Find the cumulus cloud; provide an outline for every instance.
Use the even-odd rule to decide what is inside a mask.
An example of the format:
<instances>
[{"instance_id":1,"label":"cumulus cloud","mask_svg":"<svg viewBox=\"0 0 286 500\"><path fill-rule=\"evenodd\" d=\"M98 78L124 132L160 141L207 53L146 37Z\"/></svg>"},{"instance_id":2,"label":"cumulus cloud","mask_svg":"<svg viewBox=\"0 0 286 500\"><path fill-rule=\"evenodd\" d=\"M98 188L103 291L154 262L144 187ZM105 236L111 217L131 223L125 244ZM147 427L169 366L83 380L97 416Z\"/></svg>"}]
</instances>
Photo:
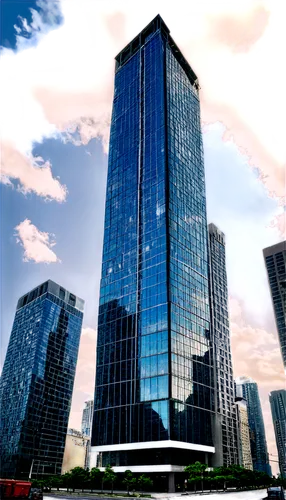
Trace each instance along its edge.
<instances>
[{"instance_id":1,"label":"cumulus cloud","mask_svg":"<svg viewBox=\"0 0 286 500\"><path fill-rule=\"evenodd\" d=\"M277 454L275 439L272 420L269 403L269 393L273 390L281 388L285 388L285 376L283 368L282 358L276 330L270 331L260 328L254 328L247 320L243 303L232 296L229 301L230 313L230 325L234 376L239 377L246 376L255 381L258 385L264 420L269 453L273 456ZM278 472L277 464L271 463L274 474Z\"/></svg>"},{"instance_id":2,"label":"cumulus cloud","mask_svg":"<svg viewBox=\"0 0 286 500\"><path fill-rule=\"evenodd\" d=\"M94 328L86 327L82 329L75 379L69 425L69 427L80 429L82 413L84 406L84 402L89 399L93 399L94 395L95 370L96 362L96 348L97 332Z\"/></svg>"},{"instance_id":3,"label":"cumulus cloud","mask_svg":"<svg viewBox=\"0 0 286 500\"><path fill-rule=\"evenodd\" d=\"M59 180L53 177L51 169L51 165L49 161L45 161L40 157L33 157L33 155L24 155L10 145L4 143L1 150L2 162L1 169L2 181L3 183L13 185L13 181L18 181L18 189L25 194L32 192L47 199L53 199L61 202L65 201L67 194L67 190L66 186L62 185Z\"/></svg>"},{"instance_id":4,"label":"cumulus cloud","mask_svg":"<svg viewBox=\"0 0 286 500\"><path fill-rule=\"evenodd\" d=\"M15 227L16 233L16 241L21 244L24 249L24 254L23 259L25 262L32 261L39 263L55 263L60 261L55 253L52 248L55 244L55 242L52 235L47 232L42 232L34 225L33 225L29 219L25 219L25 220Z\"/></svg>"},{"instance_id":5,"label":"cumulus cloud","mask_svg":"<svg viewBox=\"0 0 286 500\"><path fill-rule=\"evenodd\" d=\"M283 59L282 39L285 34L283 23L284 3L265 0L215 3L178 0L177 8L161 0L156 3L148 2L142 5L126 0L119 5L115 0L93 2L82 0L80 10L76 0L62 0L58 2L43 2L46 6L45 14L35 11L30 26L23 21L17 36L18 49L14 51L6 49L2 51L1 74L1 126L5 133L2 137L23 154L30 153L35 142L54 135L60 134L72 139L73 135L64 131L76 130L78 134L77 144L86 143L93 137L101 137L106 148L108 138L113 86L114 57L159 11L169 26L173 36L198 75L202 86L202 117L205 122L223 120L237 144L247 151L251 161L261 170L261 178L271 192L284 196L283 163L285 159L284 142L284 92L286 81ZM62 24L52 31L51 24L56 17L56 3L62 12ZM25 29L30 34L28 39L21 33ZM221 25L229 27L222 36ZM46 22L49 15L51 22Z\"/></svg>"}]
</instances>

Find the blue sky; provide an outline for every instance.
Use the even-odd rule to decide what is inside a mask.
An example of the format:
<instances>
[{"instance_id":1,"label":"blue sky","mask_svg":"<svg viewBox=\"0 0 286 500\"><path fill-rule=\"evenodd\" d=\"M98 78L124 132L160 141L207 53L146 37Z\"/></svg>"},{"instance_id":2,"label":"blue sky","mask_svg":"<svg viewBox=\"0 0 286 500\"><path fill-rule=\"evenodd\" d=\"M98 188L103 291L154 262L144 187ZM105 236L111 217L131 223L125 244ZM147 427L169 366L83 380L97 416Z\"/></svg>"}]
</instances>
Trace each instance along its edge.
<instances>
[{"instance_id":1,"label":"blue sky","mask_svg":"<svg viewBox=\"0 0 286 500\"><path fill-rule=\"evenodd\" d=\"M1 189L1 360L3 365L18 298L49 277L85 300L84 326L71 417L72 425L78 426L85 397L92 396L94 381L90 346L95 344L103 230L107 159L108 126L112 102L114 55L156 14L159 7L149 8L140 21L123 2L120 13L111 1L108 7L99 2L83 3L80 11L73 10L73 2L40 2L4 0L1 4L2 27L1 43L5 73L4 84L3 143L8 152L4 165ZM270 227L275 218L282 215L280 171L277 166L280 148L278 130L276 150L271 142L263 144L265 130L255 122L256 108L244 110L240 122L233 95L219 95L216 78L209 76L209 59L215 57L221 66L240 64L243 57L199 34L197 26L193 25L195 43L188 39L189 28L183 19L180 31L177 19L165 4L162 8L162 15L191 64L193 60L202 83L202 115L205 122L212 122L204 126L204 140L208 219L226 233L231 326L235 375L249 375L259 383L265 418L269 425L268 438L273 450L273 432L270 422L268 392L282 385L282 366L262 253L263 248L283 239L276 226ZM35 238L31 243L26 231L20 243L17 228L27 220L34 228ZM197 7L191 2L190 10L198 8L197 16L214 16L213 8ZM258 59L256 41L245 56L245 68L249 65L247 57ZM54 245L35 246L42 238L41 233L48 233L48 241L54 241ZM269 169L263 171L265 153L261 144L271 153ZM77 130L77 134L66 133L72 124ZM29 244L28 260L24 258L25 245ZM8 164L12 153L18 155L13 163ZM261 146L252 140L255 133ZM44 160L35 164L35 157L40 157ZM220 21L224 22L225 14L222 10ZM249 100L255 103L254 92ZM267 177L261 181L262 170ZM228 123L229 116L235 117Z\"/></svg>"},{"instance_id":2,"label":"blue sky","mask_svg":"<svg viewBox=\"0 0 286 500\"><path fill-rule=\"evenodd\" d=\"M62 2L55 0L2 0L1 5L0 31L1 35L1 45L0 59L7 55L16 55L26 50L36 49L46 36L52 31L61 28L65 23L65 19Z\"/></svg>"}]
</instances>

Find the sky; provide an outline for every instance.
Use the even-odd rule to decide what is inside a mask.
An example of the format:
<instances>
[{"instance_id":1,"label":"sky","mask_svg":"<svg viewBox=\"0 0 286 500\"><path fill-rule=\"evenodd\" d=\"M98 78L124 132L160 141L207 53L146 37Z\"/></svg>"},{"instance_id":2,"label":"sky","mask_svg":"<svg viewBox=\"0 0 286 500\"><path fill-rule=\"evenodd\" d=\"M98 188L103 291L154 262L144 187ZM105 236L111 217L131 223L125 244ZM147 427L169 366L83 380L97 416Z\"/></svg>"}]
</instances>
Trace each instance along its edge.
<instances>
[{"instance_id":1,"label":"sky","mask_svg":"<svg viewBox=\"0 0 286 500\"><path fill-rule=\"evenodd\" d=\"M1 0L0 74L1 188L1 360L3 365L18 298L49 277L85 300L85 310L70 421L70 427L79 428L84 401L93 397L97 317L102 248L109 128L113 94L114 56L159 13L169 27L172 36L199 77L206 175L208 221L216 224L226 234L226 248L234 376L251 376L258 384L263 409L270 459L278 460L268 397L270 391L285 387L285 379L263 258L262 249L285 239L285 155L286 73L284 61L286 4L280 0L223 0L198 2L194 0L132 2L128 0L48 0ZM277 465L272 462L273 473L277 473Z\"/></svg>"}]
</instances>

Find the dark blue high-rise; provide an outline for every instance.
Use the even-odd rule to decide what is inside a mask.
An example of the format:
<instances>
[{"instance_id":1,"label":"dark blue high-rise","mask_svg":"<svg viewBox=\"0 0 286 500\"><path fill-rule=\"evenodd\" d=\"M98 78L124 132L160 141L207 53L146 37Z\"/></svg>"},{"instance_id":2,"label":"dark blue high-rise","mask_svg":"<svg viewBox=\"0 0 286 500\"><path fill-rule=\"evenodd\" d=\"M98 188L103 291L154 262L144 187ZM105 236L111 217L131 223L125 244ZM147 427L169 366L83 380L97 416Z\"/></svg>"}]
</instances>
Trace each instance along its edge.
<instances>
[{"instance_id":1,"label":"dark blue high-rise","mask_svg":"<svg viewBox=\"0 0 286 500\"><path fill-rule=\"evenodd\" d=\"M251 453L253 465L253 470L264 472L271 476L271 467L269 461L263 416L257 383L250 378L246 377L239 377L236 381L236 385L238 389L237 393L241 394L246 401L247 405L248 421L250 436Z\"/></svg>"},{"instance_id":2,"label":"dark blue high-rise","mask_svg":"<svg viewBox=\"0 0 286 500\"><path fill-rule=\"evenodd\" d=\"M282 357L285 371L286 371L286 240L270 247L265 248L263 252L268 278L271 294L275 317L278 333Z\"/></svg>"},{"instance_id":3,"label":"dark blue high-rise","mask_svg":"<svg viewBox=\"0 0 286 500\"><path fill-rule=\"evenodd\" d=\"M110 139L101 286L98 326L97 365L92 440L92 452L100 452L100 463L104 466L109 463L118 471L129 470L170 473L169 489L173 489L174 473L196 459L203 461L210 459L213 453L214 386L213 365L210 352L210 321L208 267L208 240L203 153L200 119L199 87L197 77L171 37L168 28L159 15L116 57L115 84Z\"/></svg>"},{"instance_id":4,"label":"dark blue high-rise","mask_svg":"<svg viewBox=\"0 0 286 500\"><path fill-rule=\"evenodd\" d=\"M1 454L1 477L32 478L61 473L62 463L72 395L83 315L83 301L49 279L19 299L0 383L0 398L1 420L0 432Z\"/></svg>"}]
</instances>

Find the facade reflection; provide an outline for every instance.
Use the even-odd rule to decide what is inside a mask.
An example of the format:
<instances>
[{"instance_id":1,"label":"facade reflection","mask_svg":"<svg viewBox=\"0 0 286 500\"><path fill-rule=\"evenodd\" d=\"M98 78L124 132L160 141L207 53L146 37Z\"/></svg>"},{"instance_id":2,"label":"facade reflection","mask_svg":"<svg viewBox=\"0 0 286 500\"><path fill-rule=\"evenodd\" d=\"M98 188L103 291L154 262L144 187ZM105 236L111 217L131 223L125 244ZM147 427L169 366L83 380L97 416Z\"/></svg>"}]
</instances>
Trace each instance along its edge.
<instances>
[{"instance_id":1,"label":"facade reflection","mask_svg":"<svg viewBox=\"0 0 286 500\"><path fill-rule=\"evenodd\" d=\"M60 474L61 470L74 380L83 313L83 301L50 280L19 299L0 384L1 412L1 475L12 477L28 477L30 472L34 476L49 474Z\"/></svg>"}]
</instances>

